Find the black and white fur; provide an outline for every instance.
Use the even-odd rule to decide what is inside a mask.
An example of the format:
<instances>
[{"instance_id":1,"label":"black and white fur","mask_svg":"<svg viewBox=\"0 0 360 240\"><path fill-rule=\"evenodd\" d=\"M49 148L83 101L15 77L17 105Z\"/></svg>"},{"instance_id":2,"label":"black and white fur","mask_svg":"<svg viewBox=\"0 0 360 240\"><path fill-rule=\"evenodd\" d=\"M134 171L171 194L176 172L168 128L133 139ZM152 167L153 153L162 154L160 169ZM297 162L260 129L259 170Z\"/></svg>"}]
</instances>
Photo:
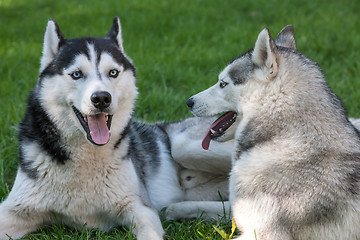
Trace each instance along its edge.
<instances>
[{"instance_id":1,"label":"black and white fur","mask_svg":"<svg viewBox=\"0 0 360 240\"><path fill-rule=\"evenodd\" d=\"M358 130L351 124L340 101L329 88L317 64L307 58L296 50L293 26L286 26L273 41L267 28L260 32L254 48L233 61L220 73L218 83L210 88L192 97L187 103L196 116L210 116L226 111L235 112L243 118L229 131L235 135L234 151L232 156L233 162L230 179L230 199L233 215L242 234L239 239L280 240L293 239L360 239L360 138ZM358 120L353 120L354 125L359 126Z\"/></svg>"},{"instance_id":2,"label":"black and white fur","mask_svg":"<svg viewBox=\"0 0 360 240\"><path fill-rule=\"evenodd\" d=\"M161 239L164 233L157 211L168 206L167 218L195 217L203 209L212 217L222 212L222 208L212 208L212 201L220 201L219 191L225 200L228 196L227 185L227 174L230 169L230 151L218 151L214 145L213 151L221 154L210 154L191 144L199 140L195 137L204 134L206 125L209 119L200 119L194 118L171 124L165 123L150 125L132 120L137 93L135 69L131 61L124 51L119 19L115 18L111 29L105 38L90 37L66 40L55 21L49 20L45 33L39 80L30 95L25 116L19 127L20 163L15 182L10 193L0 206L0 239L18 238L47 224L60 223L80 229L84 227L106 230L119 225L130 226L134 225L134 232L138 239ZM196 211L185 214L187 208L181 202L191 200L201 201L192 203ZM175 161L170 153L174 148ZM223 163L219 165L219 159L224 159Z\"/></svg>"}]
</instances>

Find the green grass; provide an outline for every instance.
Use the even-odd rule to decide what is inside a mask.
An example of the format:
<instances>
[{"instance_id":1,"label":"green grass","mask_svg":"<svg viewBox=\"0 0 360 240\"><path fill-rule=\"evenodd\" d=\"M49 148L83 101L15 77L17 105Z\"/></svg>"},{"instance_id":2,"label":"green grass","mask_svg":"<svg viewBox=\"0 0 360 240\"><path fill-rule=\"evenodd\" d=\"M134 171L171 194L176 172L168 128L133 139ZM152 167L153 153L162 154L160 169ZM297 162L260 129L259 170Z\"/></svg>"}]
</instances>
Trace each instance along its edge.
<instances>
[{"instance_id":1,"label":"green grass","mask_svg":"<svg viewBox=\"0 0 360 240\"><path fill-rule=\"evenodd\" d=\"M139 0L79 1L19 0L0 0L0 175L0 199L5 198L11 188L16 173L18 157L17 133L15 128L23 116L27 95L37 79L44 30L49 17L57 20L63 33L69 38L83 36L104 36L110 28L113 16L119 16L122 23L124 43L127 54L132 58L137 68L139 95L135 117L148 122L177 120L191 116L185 104L186 99L193 94L215 83L218 73L229 61L252 47L261 28L268 27L274 37L286 24L294 24L298 49L312 59L320 64L332 89L342 100L351 117L360 117L360 53L359 49L360 34L358 30L360 5L357 1L347 0L304 1L234 0L219 1L215 0L184 0L180 1L154 0L143 1ZM89 231L77 231L58 226L51 226L27 237L32 239L132 239L131 233L125 229L119 228L110 233L103 233L97 230ZM167 239L202 239L199 232L209 239L221 239L211 225L200 220L177 222L163 220ZM224 228L229 232L231 228L230 222L226 220L215 224L220 228Z\"/></svg>"}]
</instances>

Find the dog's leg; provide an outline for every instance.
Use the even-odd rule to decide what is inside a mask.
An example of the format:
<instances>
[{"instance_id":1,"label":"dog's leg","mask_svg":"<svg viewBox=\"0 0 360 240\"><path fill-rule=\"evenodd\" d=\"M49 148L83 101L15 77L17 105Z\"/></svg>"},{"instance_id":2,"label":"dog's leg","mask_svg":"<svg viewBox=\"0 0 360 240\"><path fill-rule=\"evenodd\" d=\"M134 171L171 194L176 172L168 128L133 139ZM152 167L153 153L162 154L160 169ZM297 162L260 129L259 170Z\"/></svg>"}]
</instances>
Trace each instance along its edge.
<instances>
[{"instance_id":1,"label":"dog's leg","mask_svg":"<svg viewBox=\"0 0 360 240\"><path fill-rule=\"evenodd\" d=\"M232 164L231 159L232 152L234 145L233 136L221 142L215 141L211 142L209 150L204 150L202 147L202 142L207 130L215 119L216 118L191 118L175 123L170 123L165 127L169 137L171 145L171 153L175 162L187 169L198 170L210 173L221 174L227 174L231 169Z\"/></svg>"},{"instance_id":2,"label":"dog's leg","mask_svg":"<svg viewBox=\"0 0 360 240\"><path fill-rule=\"evenodd\" d=\"M202 171L210 173L214 173L218 174L225 173L225 174L229 172L231 168L231 157L234 143L233 140L225 142L212 142L211 147L207 150L202 149L201 145L202 139L194 139L194 137L188 137L188 133L183 132L176 135L170 136L171 144L171 151L174 161L176 162L185 168Z\"/></svg>"},{"instance_id":3,"label":"dog's leg","mask_svg":"<svg viewBox=\"0 0 360 240\"><path fill-rule=\"evenodd\" d=\"M201 217L202 218L216 220L224 216L230 216L230 205L228 201L223 202L219 201L183 201L185 202L180 202L172 204L166 209L165 215L168 220L172 220Z\"/></svg>"},{"instance_id":4,"label":"dog's leg","mask_svg":"<svg viewBox=\"0 0 360 240\"><path fill-rule=\"evenodd\" d=\"M31 217L30 213L25 209L25 210L15 206L12 206L9 201L4 201L0 206L0 238L1 240L10 238L15 239L22 237L28 233L32 232L38 229L42 223L42 219L39 217Z\"/></svg>"},{"instance_id":5,"label":"dog's leg","mask_svg":"<svg viewBox=\"0 0 360 240\"><path fill-rule=\"evenodd\" d=\"M160 219L158 213L153 209L144 205L144 204L138 202L134 205L132 209L127 211L126 215L125 213L126 220L125 224L129 226L134 226L134 233L138 240L158 240L163 239L164 231L162 227Z\"/></svg>"}]
</instances>

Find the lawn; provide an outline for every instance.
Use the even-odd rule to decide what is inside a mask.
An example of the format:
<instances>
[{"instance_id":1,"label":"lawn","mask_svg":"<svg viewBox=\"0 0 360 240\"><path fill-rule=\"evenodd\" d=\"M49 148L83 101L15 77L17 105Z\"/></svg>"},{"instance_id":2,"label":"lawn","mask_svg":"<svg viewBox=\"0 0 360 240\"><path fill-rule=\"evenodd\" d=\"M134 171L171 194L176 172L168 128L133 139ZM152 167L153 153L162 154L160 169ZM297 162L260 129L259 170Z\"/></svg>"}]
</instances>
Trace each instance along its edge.
<instances>
[{"instance_id":1,"label":"lawn","mask_svg":"<svg viewBox=\"0 0 360 240\"><path fill-rule=\"evenodd\" d=\"M215 83L218 73L231 60L243 52L252 48L258 34L264 26L269 28L274 37L285 25L294 24L298 50L320 64L332 89L342 100L351 117L360 117L360 45L360 34L358 26L360 19L360 2L351 0L294 1L248 0L184 0L180 1L150 0L64 1L34 0L0 0L0 111L0 199L4 199L11 188L16 172L18 160L18 151L16 127L23 117L27 95L36 82L42 48L43 35L48 18L56 19L64 35L69 38L84 36L104 36L110 28L114 15L121 19L125 49L137 68L139 95L137 102L135 117L148 122L177 120L191 116L185 104L186 98ZM217 223L207 223L200 220L178 222L174 221L163 221L167 239L222 239L211 225L230 231L230 221L226 219ZM98 230L88 231L75 231L56 224L26 237L30 239L132 239L131 233L127 230L119 228L110 233L103 233Z\"/></svg>"}]
</instances>

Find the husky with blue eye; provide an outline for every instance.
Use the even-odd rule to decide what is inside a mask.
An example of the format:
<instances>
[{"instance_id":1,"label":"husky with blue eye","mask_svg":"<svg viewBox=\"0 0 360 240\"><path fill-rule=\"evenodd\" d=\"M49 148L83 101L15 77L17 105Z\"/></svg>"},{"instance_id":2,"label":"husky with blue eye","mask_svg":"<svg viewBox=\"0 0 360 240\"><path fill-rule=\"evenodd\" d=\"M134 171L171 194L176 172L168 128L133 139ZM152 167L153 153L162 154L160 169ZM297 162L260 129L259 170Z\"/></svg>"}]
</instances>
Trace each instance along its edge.
<instances>
[{"instance_id":1,"label":"husky with blue eye","mask_svg":"<svg viewBox=\"0 0 360 240\"><path fill-rule=\"evenodd\" d=\"M161 239L164 233L157 211L169 206L168 218L196 217L199 211L206 210L208 215L215 216L222 212L222 207L205 209L201 201L220 201L219 190L224 199L228 197L227 184L227 174L231 168L230 151L217 151L213 148L214 153L208 154L192 143L199 140L199 136L206 130L205 125L212 119L201 119L193 118L172 124L162 123L151 125L135 121L132 117L137 95L135 66L125 52L123 46L119 19L115 18L112 26L105 38L87 37L89 38L65 39L55 21L49 20L45 33L39 78L29 97L26 114L19 127L20 163L15 182L10 193L0 206L0 239L18 238L45 225L60 223L76 228L99 228L105 231L116 226L123 225L129 227L134 225L134 232L138 239ZM198 207L192 212L184 215L186 208L182 207L181 202L195 199ZM219 159L226 159L222 163Z\"/></svg>"},{"instance_id":2,"label":"husky with blue eye","mask_svg":"<svg viewBox=\"0 0 360 240\"><path fill-rule=\"evenodd\" d=\"M203 117L226 113L212 124L203 141L203 147L206 149L225 133L235 136L232 158L233 165L230 175L230 199L233 215L237 225L242 233L239 239L279 240L340 239L360 239L360 139L359 132L349 120L345 110L337 96L330 90L318 65L296 50L293 26L286 26L273 41L267 28L261 31L253 49L243 54L228 65L220 74L217 84L189 98L187 103L194 115ZM359 126L359 120L353 120L354 125Z\"/></svg>"}]
</instances>

